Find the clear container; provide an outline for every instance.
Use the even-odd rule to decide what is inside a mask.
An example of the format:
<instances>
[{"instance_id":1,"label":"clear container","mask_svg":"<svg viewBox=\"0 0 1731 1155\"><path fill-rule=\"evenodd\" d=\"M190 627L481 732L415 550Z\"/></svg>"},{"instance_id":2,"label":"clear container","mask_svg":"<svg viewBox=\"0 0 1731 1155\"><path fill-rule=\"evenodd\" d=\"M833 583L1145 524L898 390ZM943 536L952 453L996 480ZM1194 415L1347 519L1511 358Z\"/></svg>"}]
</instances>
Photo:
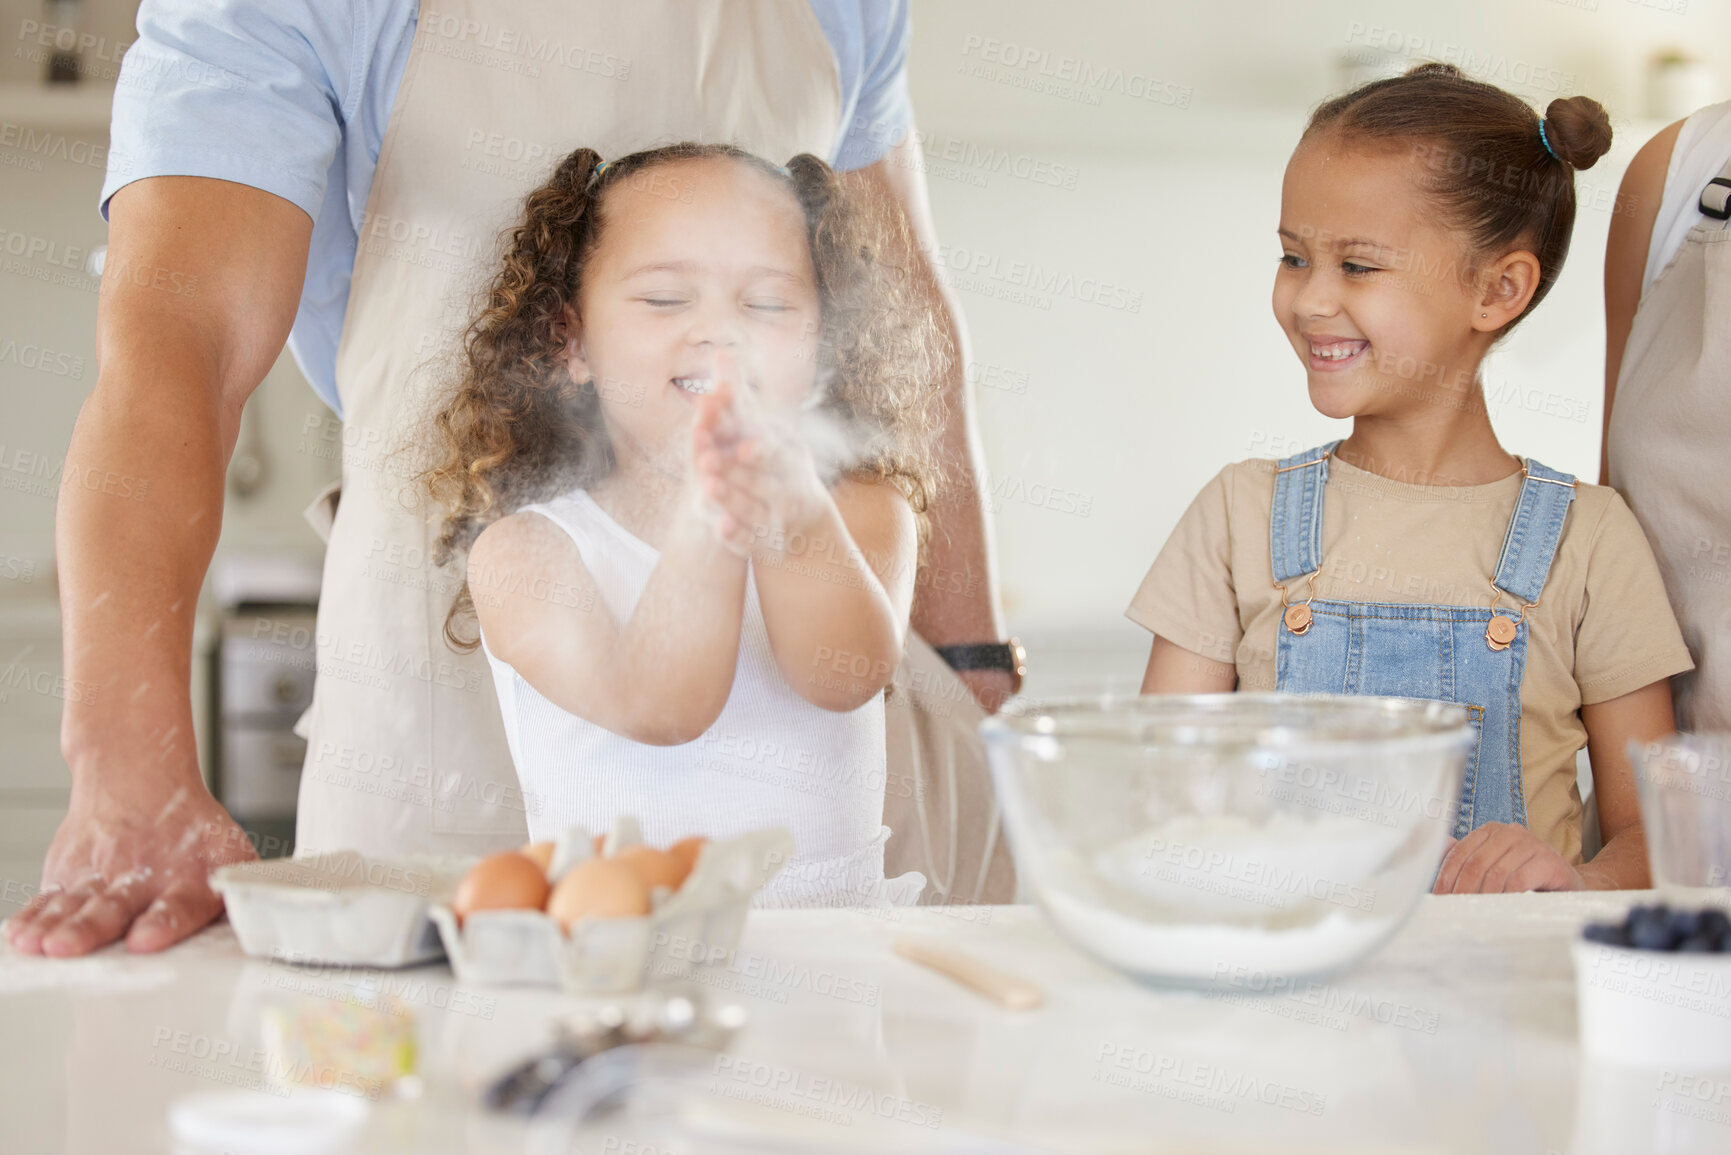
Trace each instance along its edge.
<instances>
[{"instance_id":1,"label":"clear container","mask_svg":"<svg viewBox=\"0 0 1731 1155\"><path fill-rule=\"evenodd\" d=\"M1400 927L1434 879L1454 819L1464 766L1474 735L1468 711L1459 705L1403 699L1272 694L1098 696L1050 703L1014 703L981 726L1018 871L1058 929L1089 954L1135 977L1162 984L1268 989L1271 982L1336 973L1368 955Z\"/></svg>"},{"instance_id":2,"label":"clear container","mask_svg":"<svg viewBox=\"0 0 1731 1155\"><path fill-rule=\"evenodd\" d=\"M1706 903L1731 908L1731 734L1678 734L1649 744L1630 742L1629 753L1636 772L1653 886L1669 904L1694 909Z\"/></svg>"}]
</instances>

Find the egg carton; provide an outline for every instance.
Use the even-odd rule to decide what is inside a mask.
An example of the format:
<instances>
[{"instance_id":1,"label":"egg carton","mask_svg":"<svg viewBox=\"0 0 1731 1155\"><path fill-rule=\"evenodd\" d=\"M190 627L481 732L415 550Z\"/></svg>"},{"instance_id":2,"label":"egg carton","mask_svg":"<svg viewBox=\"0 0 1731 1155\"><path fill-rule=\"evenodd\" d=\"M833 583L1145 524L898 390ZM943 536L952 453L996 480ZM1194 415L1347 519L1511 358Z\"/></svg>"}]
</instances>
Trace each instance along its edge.
<instances>
[{"instance_id":1,"label":"egg carton","mask_svg":"<svg viewBox=\"0 0 1731 1155\"><path fill-rule=\"evenodd\" d=\"M704 844L691 872L677 892L658 886L651 891L652 911L646 916L578 920L569 934L545 911L493 910L470 913L460 924L447 903L433 904L429 910L457 978L464 983L558 987L577 994L612 994L638 990L649 982L690 977L693 971L730 956L737 948L753 897L792 856L795 841L785 829L766 829ZM593 833L575 826L559 838L547 876L554 884L576 864L594 856ZM620 817L602 846L605 857L643 842L636 820Z\"/></svg>"},{"instance_id":2,"label":"egg carton","mask_svg":"<svg viewBox=\"0 0 1731 1155\"><path fill-rule=\"evenodd\" d=\"M431 904L447 902L463 875L477 859L425 856L386 860L345 850L326 854L234 864L217 869L211 877L212 888L223 896L229 920L245 954L303 962L387 968L412 966L438 960L445 953L437 928L428 917Z\"/></svg>"}]
</instances>

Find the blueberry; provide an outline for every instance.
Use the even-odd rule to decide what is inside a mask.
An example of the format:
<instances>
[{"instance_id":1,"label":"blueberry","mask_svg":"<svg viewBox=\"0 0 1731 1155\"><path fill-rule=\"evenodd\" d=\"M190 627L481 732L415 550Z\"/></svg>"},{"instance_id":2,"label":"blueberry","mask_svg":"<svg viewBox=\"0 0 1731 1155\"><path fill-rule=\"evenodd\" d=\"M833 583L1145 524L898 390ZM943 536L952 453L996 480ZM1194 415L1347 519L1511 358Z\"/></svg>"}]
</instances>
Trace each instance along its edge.
<instances>
[{"instance_id":1,"label":"blueberry","mask_svg":"<svg viewBox=\"0 0 1731 1155\"><path fill-rule=\"evenodd\" d=\"M1671 921L1672 931L1679 941L1685 940L1700 934L1703 928L1704 911L1678 911L1673 914Z\"/></svg>"},{"instance_id":2,"label":"blueberry","mask_svg":"<svg viewBox=\"0 0 1731 1155\"><path fill-rule=\"evenodd\" d=\"M1583 936L1587 941L1614 946L1628 946L1626 931L1621 924L1588 923L1583 931Z\"/></svg>"},{"instance_id":3,"label":"blueberry","mask_svg":"<svg viewBox=\"0 0 1731 1155\"><path fill-rule=\"evenodd\" d=\"M1670 950L1676 943L1668 911L1664 907L1638 908L1631 910L1627 925L1627 933L1630 944L1639 950Z\"/></svg>"},{"instance_id":4,"label":"blueberry","mask_svg":"<svg viewBox=\"0 0 1731 1155\"><path fill-rule=\"evenodd\" d=\"M1685 953L1714 953L1719 947L1719 940L1700 934L1696 934L1685 938L1677 945L1677 951Z\"/></svg>"},{"instance_id":5,"label":"blueberry","mask_svg":"<svg viewBox=\"0 0 1731 1155\"><path fill-rule=\"evenodd\" d=\"M1710 908L1701 913L1701 930L1706 933L1710 933L1722 939L1731 934L1731 916L1726 911L1716 908Z\"/></svg>"}]
</instances>

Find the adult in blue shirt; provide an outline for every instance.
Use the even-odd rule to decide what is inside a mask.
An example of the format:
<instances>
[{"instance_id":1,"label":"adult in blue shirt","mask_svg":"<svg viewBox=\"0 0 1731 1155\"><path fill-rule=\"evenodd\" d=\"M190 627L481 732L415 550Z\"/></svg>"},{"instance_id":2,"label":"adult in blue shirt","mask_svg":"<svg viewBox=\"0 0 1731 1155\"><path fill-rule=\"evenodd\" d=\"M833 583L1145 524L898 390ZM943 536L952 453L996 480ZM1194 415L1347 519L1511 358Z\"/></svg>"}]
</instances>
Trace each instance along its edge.
<instances>
[{"instance_id":1,"label":"adult in blue shirt","mask_svg":"<svg viewBox=\"0 0 1731 1155\"><path fill-rule=\"evenodd\" d=\"M66 706L62 745L73 775L71 805L45 863L43 894L8 927L15 947L55 955L79 954L123 936L131 950L157 950L200 928L222 910L206 879L212 866L252 856L250 844L204 787L198 770L188 690L194 605L218 536L224 479L244 404L287 342L314 388L341 414L338 355L358 246L399 86L416 52L475 62L459 79L477 93L541 71L560 83L647 73L669 89L668 110L694 95L704 106L629 127L641 147L693 123L735 133L755 116L795 118L813 106L834 109L832 160L856 185L900 203L926 256L935 244L906 89L908 14L904 0L796 0L556 7L545 0L456 0L422 11L414 0L145 1L117 90L102 210L110 223L109 264L132 272L105 282L98 315L99 378L74 430L67 469L151 477L152 502L117 506L96 489L65 487L57 524L67 677L97 691ZM958 645L969 689L994 706L1020 675L994 666L1002 632L993 586L958 313L945 307L957 351L946 386L951 417L943 442L954 483L934 508L932 570L964 579L922 584L913 611L914 629L937 646ZM768 73L798 68L801 45L826 44L832 58L810 73L809 103L787 100ZM137 269L173 269L198 292L165 292ZM731 91L704 88L705 76L733 75ZM614 53L606 28L637 49ZM577 125L594 111L567 104ZM448 164L463 163L455 133ZM619 127L589 120L594 136Z\"/></svg>"}]
</instances>

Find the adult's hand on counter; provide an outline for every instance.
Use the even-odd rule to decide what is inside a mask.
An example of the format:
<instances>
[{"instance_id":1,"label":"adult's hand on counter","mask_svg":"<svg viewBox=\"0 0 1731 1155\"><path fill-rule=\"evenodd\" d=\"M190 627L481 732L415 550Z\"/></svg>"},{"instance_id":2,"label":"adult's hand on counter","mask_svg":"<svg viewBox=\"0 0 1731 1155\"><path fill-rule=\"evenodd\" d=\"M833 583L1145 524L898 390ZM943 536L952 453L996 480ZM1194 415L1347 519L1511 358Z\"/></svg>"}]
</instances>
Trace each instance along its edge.
<instances>
[{"instance_id":1,"label":"adult's hand on counter","mask_svg":"<svg viewBox=\"0 0 1731 1155\"><path fill-rule=\"evenodd\" d=\"M45 863L42 888L25 910L7 922L7 938L16 950L58 957L82 955L124 937L129 951L148 952L164 949L199 930L223 913L222 899L209 886L209 873L220 866L258 857L246 835L197 780L176 784L142 776L128 789L74 789L69 812L57 831Z\"/></svg>"}]
</instances>

